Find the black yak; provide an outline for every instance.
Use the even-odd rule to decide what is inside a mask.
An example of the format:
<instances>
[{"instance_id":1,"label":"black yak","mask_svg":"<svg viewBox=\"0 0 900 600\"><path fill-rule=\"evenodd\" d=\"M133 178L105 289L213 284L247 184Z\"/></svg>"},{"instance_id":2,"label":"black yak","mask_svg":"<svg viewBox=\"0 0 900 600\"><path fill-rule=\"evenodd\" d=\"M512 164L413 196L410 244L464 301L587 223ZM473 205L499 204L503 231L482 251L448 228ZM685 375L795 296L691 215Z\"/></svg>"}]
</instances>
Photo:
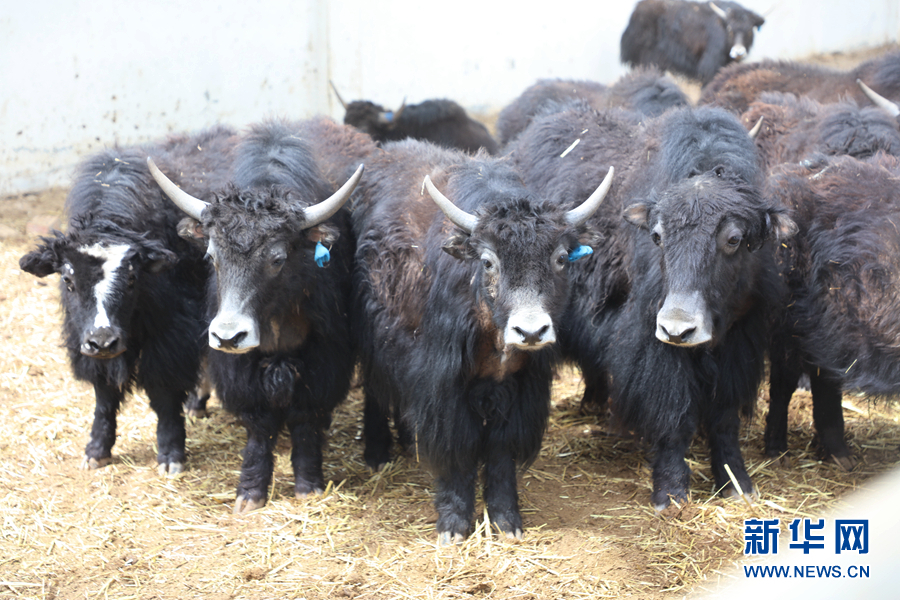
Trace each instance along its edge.
<instances>
[{"instance_id":1,"label":"black yak","mask_svg":"<svg viewBox=\"0 0 900 600\"><path fill-rule=\"evenodd\" d=\"M483 154L472 157L413 140L384 145L384 153L366 163L369 175L356 194L353 219L358 245L355 272L355 330L359 337L367 409L380 407L382 424L392 408L399 416L415 455L428 465L435 476L438 542L445 544L461 541L470 531L479 469L483 466L484 499L491 522L509 537L521 538L523 526L518 504L515 467L527 465L537 457L548 417L553 358L558 320L567 303L569 263L597 241L597 233L583 224L607 191L612 175L572 207L542 201L526 188L508 160L491 159ZM376 466L388 458L390 439L367 440L369 462ZM377 430L374 415L366 415L367 431Z\"/></svg>"},{"instance_id":2,"label":"black yak","mask_svg":"<svg viewBox=\"0 0 900 600\"><path fill-rule=\"evenodd\" d=\"M841 400L842 390L857 390L876 397L900 393L900 225L900 160L881 154L865 161L843 156L827 157L820 155L800 164L783 164L772 169L765 191L791 211L800 233L777 248L776 259L791 296L776 315L771 355L770 405L766 426L765 447L767 455L777 457L787 451L787 407L802 372L810 375L814 418L820 452L848 471L856 464L845 441Z\"/></svg>"},{"instance_id":3,"label":"black yak","mask_svg":"<svg viewBox=\"0 0 900 600\"><path fill-rule=\"evenodd\" d=\"M635 69L610 86L587 80L541 79L529 87L518 97L501 111L496 126L498 139L501 146L505 146L523 130L537 114L561 106L568 100L583 99L596 109L619 107L633 110L644 116L653 117L674 106L685 106L689 104L688 98L674 81L656 68L648 67Z\"/></svg>"},{"instance_id":4,"label":"black yak","mask_svg":"<svg viewBox=\"0 0 900 600\"><path fill-rule=\"evenodd\" d=\"M882 96L894 100L900 100L900 51L892 51L873 58L848 71L843 71L795 61L764 60L754 63L730 65L721 71L702 91L698 104L712 104L742 115L763 92L785 92L808 97L822 103L836 102L848 98L853 99L859 106L864 106L872 100L858 84L858 80Z\"/></svg>"},{"instance_id":5,"label":"black yak","mask_svg":"<svg viewBox=\"0 0 900 600\"><path fill-rule=\"evenodd\" d=\"M438 99L426 100L418 104L408 105L404 102L398 110L392 111L370 101L360 100L345 103L332 84L335 93L345 110L344 123L370 135L378 143L403 140L408 137L431 142L441 147L459 149L474 155L481 147L491 154L496 154L498 150L497 143L483 124L471 118L462 106L450 99Z\"/></svg>"},{"instance_id":6,"label":"black yak","mask_svg":"<svg viewBox=\"0 0 900 600\"><path fill-rule=\"evenodd\" d=\"M82 467L96 469L109 463L116 435L116 414L127 392L143 387L158 418L157 437L159 472L173 475L183 470L185 459L185 429L182 406L197 383L205 328L203 308L207 270L202 251L178 237L176 228L183 215L166 200L152 178L144 159L148 151L158 155L161 165L179 165L174 178L194 194L206 196L210 186L227 172L234 132L221 126L194 135L174 136L163 144L101 151L81 163L65 205L69 225L66 234L58 232L20 259L21 269L40 277L59 272L64 319L63 334L74 376L94 385L96 399L94 419Z\"/></svg>"},{"instance_id":7,"label":"black yak","mask_svg":"<svg viewBox=\"0 0 900 600\"><path fill-rule=\"evenodd\" d=\"M760 193L762 178L752 140L736 118L719 109L673 109L641 126L627 112L594 110L577 101L564 110L535 120L514 143L510 154L536 193L569 202L591 187L611 164L617 168L618 182L588 224L605 234L592 262L573 264L571 301L559 331L562 354L580 364L586 383L585 399L604 400L609 392L613 414L623 426L641 436L654 452L652 504L659 509L688 497L690 472L683 458L699 426L708 439L716 488L735 493L724 466L729 465L744 492L753 489L738 446L740 412L754 407L763 371L768 310L782 295L772 258L772 241L791 235L795 225Z\"/></svg>"},{"instance_id":8,"label":"black yak","mask_svg":"<svg viewBox=\"0 0 900 600\"><path fill-rule=\"evenodd\" d=\"M641 0L635 7L620 42L620 62L633 66L654 65L662 69L677 72L706 84L711 81L718 71L727 64L745 59L752 46L755 32L764 24L764 18L737 3L728 1L705 2L693 2L678 0Z\"/></svg>"},{"instance_id":9,"label":"black yak","mask_svg":"<svg viewBox=\"0 0 900 600\"><path fill-rule=\"evenodd\" d=\"M296 123L273 121L252 127L236 146L231 186L207 204L182 193L157 171L153 173L164 190L195 222L188 230L208 240L208 253L215 270L208 293L212 319L209 326L209 373L224 407L241 418L248 435L234 509L235 514L264 506L273 472L273 450L281 430L287 426L291 442L295 494L299 497L323 491L322 447L334 408L347 394L356 358L350 332L350 281L354 247L347 210L342 208L362 174L362 165L339 190L334 178L343 176L340 165L356 156L362 157L375 148L368 137L324 119ZM346 153L347 160L329 158L329 150Z\"/></svg>"}]
</instances>

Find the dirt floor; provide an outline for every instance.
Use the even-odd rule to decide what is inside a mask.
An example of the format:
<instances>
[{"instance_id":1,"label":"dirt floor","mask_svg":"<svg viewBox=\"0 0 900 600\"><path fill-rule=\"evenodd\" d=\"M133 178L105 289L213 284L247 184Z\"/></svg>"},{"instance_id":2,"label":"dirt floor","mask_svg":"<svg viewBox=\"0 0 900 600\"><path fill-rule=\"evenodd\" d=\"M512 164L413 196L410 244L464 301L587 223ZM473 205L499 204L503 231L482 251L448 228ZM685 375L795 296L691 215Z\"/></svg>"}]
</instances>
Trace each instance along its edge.
<instances>
[{"instance_id":1,"label":"dirt floor","mask_svg":"<svg viewBox=\"0 0 900 600\"><path fill-rule=\"evenodd\" d=\"M526 538L518 544L499 540L479 515L477 531L460 547L437 548L429 477L412 456L402 457L381 473L369 473L362 460L360 390L355 390L336 414L325 456L325 474L331 482L324 496L302 501L293 498L288 446L280 443L269 505L248 515L231 516L245 435L242 427L213 400L210 417L188 423L189 468L177 478L164 478L156 473L155 418L143 396L134 397L121 411L113 464L93 472L79 469L92 417L93 391L72 379L60 342L57 276L42 281L18 270L18 258L34 245L24 231L36 216L60 217L65 189L0 200L0 337L0 421L0 514L0 598L202 598L208 600L275 598L633 598L660 599L691 597L711 587L743 558L743 519L820 517L874 476L900 463L900 411L894 403L844 397L848 440L860 463L850 474L816 459L809 394L798 392L790 410L791 467L771 465L761 451L767 396L761 389L759 413L743 430L744 457L760 493L751 506L714 497L707 453L701 440L691 451L693 502L658 516L649 505L650 474L644 454L636 442L607 434L604 420L578 414L582 384L577 371L562 370L554 387L552 421L538 462L519 479Z\"/></svg>"}]
</instances>

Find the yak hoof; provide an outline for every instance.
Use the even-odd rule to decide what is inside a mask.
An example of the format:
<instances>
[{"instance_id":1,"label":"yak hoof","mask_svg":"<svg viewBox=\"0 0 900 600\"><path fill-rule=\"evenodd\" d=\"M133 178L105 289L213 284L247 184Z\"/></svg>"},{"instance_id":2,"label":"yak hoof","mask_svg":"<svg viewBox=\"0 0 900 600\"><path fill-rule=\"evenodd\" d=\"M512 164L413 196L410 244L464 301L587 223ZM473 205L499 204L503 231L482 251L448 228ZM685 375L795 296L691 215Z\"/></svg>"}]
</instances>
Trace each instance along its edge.
<instances>
[{"instance_id":1,"label":"yak hoof","mask_svg":"<svg viewBox=\"0 0 900 600\"><path fill-rule=\"evenodd\" d=\"M521 529L517 529L513 532L508 532L510 531L503 532L507 540L511 542L519 542L523 540L523 532Z\"/></svg>"},{"instance_id":2,"label":"yak hoof","mask_svg":"<svg viewBox=\"0 0 900 600\"><path fill-rule=\"evenodd\" d=\"M208 411L204 408L189 408L186 412L186 416L191 419L205 419L209 417Z\"/></svg>"},{"instance_id":3,"label":"yak hoof","mask_svg":"<svg viewBox=\"0 0 900 600\"><path fill-rule=\"evenodd\" d=\"M249 512L263 507L266 503L266 498L263 498L255 500L247 497L240 496L236 498L233 513L235 515Z\"/></svg>"},{"instance_id":4,"label":"yak hoof","mask_svg":"<svg viewBox=\"0 0 900 600\"><path fill-rule=\"evenodd\" d=\"M111 463L112 459L111 457L107 457L99 459L97 459L85 456L80 466L81 469L86 470L90 470L99 469L104 467Z\"/></svg>"},{"instance_id":5,"label":"yak hoof","mask_svg":"<svg viewBox=\"0 0 900 600\"><path fill-rule=\"evenodd\" d=\"M184 471L184 467L183 463L174 462L170 463L158 463L158 472L160 476L174 477L178 475Z\"/></svg>"},{"instance_id":6,"label":"yak hoof","mask_svg":"<svg viewBox=\"0 0 900 600\"><path fill-rule=\"evenodd\" d=\"M740 499L740 495L737 491L732 484L729 483L721 492L722 497L730 499ZM743 494L749 498L754 498L758 497L758 493L755 487L751 487L750 491L745 491Z\"/></svg>"},{"instance_id":7,"label":"yak hoof","mask_svg":"<svg viewBox=\"0 0 900 600\"><path fill-rule=\"evenodd\" d=\"M315 488L308 492L295 492L295 498L301 500L306 499L311 497L320 496L324 493L324 489L320 488Z\"/></svg>"},{"instance_id":8,"label":"yak hoof","mask_svg":"<svg viewBox=\"0 0 900 600\"><path fill-rule=\"evenodd\" d=\"M846 472L852 471L858 463L857 459L850 455L842 456L832 455L831 458L837 465L841 469Z\"/></svg>"},{"instance_id":9,"label":"yak hoof","mask_svg":"<svg viewBox=\"0 0 900 600\"><path fill-rule=\"evenodd\" d=\"M464 542L465 538L461 533L452 533L448 531L438 533L438 546L445 547L453 545L460 545Z\"/></svg>"}]
</instances>

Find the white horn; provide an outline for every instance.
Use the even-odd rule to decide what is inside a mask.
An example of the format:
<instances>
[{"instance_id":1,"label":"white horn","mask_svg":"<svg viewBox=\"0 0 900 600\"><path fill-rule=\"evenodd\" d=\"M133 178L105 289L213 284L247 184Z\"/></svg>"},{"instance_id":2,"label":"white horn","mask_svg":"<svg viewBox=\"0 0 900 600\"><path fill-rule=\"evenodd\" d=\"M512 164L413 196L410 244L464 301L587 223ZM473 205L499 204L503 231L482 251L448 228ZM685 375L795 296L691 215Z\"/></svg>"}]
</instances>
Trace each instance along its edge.
<instances>
[{"instance_id":1,"label":"white horn","mask_svg":"<svg viewBox=\"0 0 900 600\"><path fill-rule=\"evenodd\" d=\"M724 20L727 18L727 13L713 2L708 2L710 7L718 16Z\"/></svg>"},{"instance_id":2,"label":"white horn","mask_svg":"<svg viewBox=\"0 0 900 600\"><path fill-rule=\"evenodd\" d=\"M579 226L586 222L597 209L607 194L611 186L615 168L611 166L605 178L591 196L579 206L569 211L566 215L566 219L567 223L573 226Z\"/></svg>"},{"instance_id":3,"label":"white horn","mask_svg":"<svg viewBox=\"0 0 900 600\"><path fill-rule=\"evenodd\" d=\"M352 193L358 184L364 170L364 165L361 164L354 173L343 186L327 199L317 204L307 207L305 211L306 221L303 228L306 229L313 227L325 221L337 212L350 197Z\"/></svg>"},{"instance_id":4,"label":"white horn","mask_svg":"<svg viewBox=\"0 0 900 600\"><path fill-rule=\"evenodd\" d=\"M871 101L877 106L895 118L900 116L900 106L877 93L859 79L856 79L857 83L862 90Z\"/></svg>"},{"instance_id":5,"label":"white horn","mask_svg":"<svg viewBox=\"0 0 900 600\"><path fill-rule=\"evenodd\" d=\"M165 194L183 211L195 220L200 221L202 212L209 204L185 192L176 185L161 172L150 156L147 161L151 174Z\"/></svg>"},{"instance_id":6,"label":"white horn","mask_svg":"<svg viewBox=\"0 0 900 600\"><path fill-rule=\"evenodd\" d=\"M473 232L478 223L478 217L463 210L458 207L438 190L431 181L430 176L426 175L423 183L432 199L452 223L470 234Z\"/></svg>"},{"instance_id":7,"label":"white horn","mask_svg":"<svg viewBox=\"0 0 900 600\"><path fill-rule=\"evenodd\" d=\"M761 128L764 118L765 117L761 116L753 127L749 130L748 134L751 139L755 139Z\"/></svg>"}]
</instances>

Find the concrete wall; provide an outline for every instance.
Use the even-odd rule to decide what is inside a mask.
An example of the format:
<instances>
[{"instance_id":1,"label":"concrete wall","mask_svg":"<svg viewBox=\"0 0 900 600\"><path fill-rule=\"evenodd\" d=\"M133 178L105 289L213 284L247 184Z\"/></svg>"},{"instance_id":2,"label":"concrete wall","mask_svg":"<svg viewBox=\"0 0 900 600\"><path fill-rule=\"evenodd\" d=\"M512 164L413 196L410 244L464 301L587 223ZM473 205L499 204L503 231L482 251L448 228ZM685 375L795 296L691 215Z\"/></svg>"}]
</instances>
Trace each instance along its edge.
<instances>
[{"instance_id":1,"label":"concrete wall","mask_svg":"<svg viewBox=\"0 0 900 600\"><path fill-rule=\"evenodd\" d=\"M392 0L376 3L366 0L221 0L217 2L160 0L140 4L109 0L36 0L3 3L0 19L0 196L69 183L73 165L88 152L107 145L140 143L176 131L197 129L219 121L239 127L272 115L300 118L323 112L339 119L343 112L327 87L331 78L346 100L367 98L389 107L436 97L452 97L476 114L497 111L539 77L578 77L610 82L625 72L618 62L618 41L634 5L620 2L512 4L495 0L460 0L450 3ZM900 30L900 4L895 0L860 0L851 6L840 0L745 0L745 6L769 15L750 57L797 58L811 53L852 49L897 41Z\"/></svg>"}]
</instances>

